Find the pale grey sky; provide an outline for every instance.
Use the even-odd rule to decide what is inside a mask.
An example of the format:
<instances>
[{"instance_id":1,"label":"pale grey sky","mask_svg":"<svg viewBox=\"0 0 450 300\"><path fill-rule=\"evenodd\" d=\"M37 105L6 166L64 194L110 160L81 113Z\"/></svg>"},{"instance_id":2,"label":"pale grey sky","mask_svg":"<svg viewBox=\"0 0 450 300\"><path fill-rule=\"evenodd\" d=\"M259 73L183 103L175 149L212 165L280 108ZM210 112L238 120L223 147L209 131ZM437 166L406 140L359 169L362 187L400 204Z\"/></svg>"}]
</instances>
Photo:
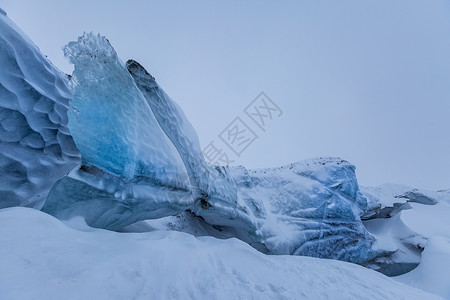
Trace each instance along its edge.
<instances>
[{"instance_id":1,"label":"pale grey sky","mask_svg":"<svg viewBox=\"0 0 450 300\"><path fill-rule=\"evenodd\" d=\"M317 156L340 156L356 165L359 182L363 185L376 185L388 182L402 183L432 189L450 188L450 2L442 0L304 1L69 1L46 0L42 1L0 0L0 6L60 69L69 73L72 68L64 59L61 47L86 31L100 32L109 39L123 61L133 57L146 67L170 96L182 107L197 131L203 146L213 141L239 163L251 168L277 166ZM237 116L253 128L260 137L237 158L218 138L218 134ZM262 90L285 111L281 117L269 123L264 133L244 115L243 110Z\"/></svg>"}]
</instances>

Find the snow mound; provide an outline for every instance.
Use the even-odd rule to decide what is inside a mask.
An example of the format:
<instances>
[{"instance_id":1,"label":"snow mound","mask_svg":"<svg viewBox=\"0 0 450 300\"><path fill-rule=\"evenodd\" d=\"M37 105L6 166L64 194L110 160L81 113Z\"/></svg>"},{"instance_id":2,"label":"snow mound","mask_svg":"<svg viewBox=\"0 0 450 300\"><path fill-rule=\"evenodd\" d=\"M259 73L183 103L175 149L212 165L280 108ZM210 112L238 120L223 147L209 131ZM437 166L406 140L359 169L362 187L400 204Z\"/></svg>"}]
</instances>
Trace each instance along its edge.
<instances>
[{"instance_id":1,"label":"snow mound","mask_svg":"<svg viewBox=\"0 0 450 300\"><path fill-rule=\"evenodd\" d=\"M450 218L450 193L446 191L440 191L436 192L413 188L401 185L388 184L375 188L362 188L363 193L369 198L369 206L377 207L377 212L371 215L369 220L363 222L366 227L376 240L373 246L375 250L387 251L385 257L378 257L371 261L368 266L391 276L400 275L394 278L411 285L439 294L450 299L450 267L448 263L450 259L450 228L447 223Z\"/></svg>"},{"instance_id":2,"label":"snow mound","mask_svg":"<svg viewBox=\"0 0 450 300\"><path fill-rule=\"evenodd\" d=\"M26 35L7 17L4 11L0 9L0 153L0 207L19 206L42 207L47 193L54 183L77 165L80 157L67 127L68 120L67 113L69 100L72 96L67 86L67 78L50 63Z\"/></svg>"},{"instance_id":3,"label":"snow mound","mask_svg":"<svg viewBox=\"0 0 450 300\"><path fill-rule=\"evenodd\" d=\"M450 216L450 193L438 192L439 200L438 204L432 206L415 203L411 204L411 209L402 211L400 218L405 225L425 240L423 243L424 250L422 254L422 259L418 267L411 272L395 278L400 281L421 289L435 293L444 297L450 300L450 228L449 224Z\"/></svg>"},{"instance_id":4,"label":"snow mound","mask_svg":"<svg viewBox=\"0 0 450 300\"><path fill-rule=\"evenodd\" d=\"M140 234L118 233L85 227L78 230L68 227L58 220L40 211L24 208L7 208L0 211L0 228L10 228L0 232L0 244L9 246L0 248L0 298L9 299L84 299L234 299L241 298L264 299L324 299L329 297L344 299L439 299L438 297L395 281L377 272L349 263L305 257L287 256L268 256L256 251L246 244L236 239L220 240L210 237L196 238L188 234L176 232L153 232Z\"/></svg>"},{"instance_id":5,"label":"snow mound","mask_svg":"<svg viewBox=\"0 0 450 300\"><path fill-rule=\"evenodd\" d=\"M440 295L447 299L450 299L450 237L435 236L429 239L428 240L426 247L422 255L422 261L416 269L408 273L395 278L399 281L418 288Z\"/></svg>"}]
</instances>

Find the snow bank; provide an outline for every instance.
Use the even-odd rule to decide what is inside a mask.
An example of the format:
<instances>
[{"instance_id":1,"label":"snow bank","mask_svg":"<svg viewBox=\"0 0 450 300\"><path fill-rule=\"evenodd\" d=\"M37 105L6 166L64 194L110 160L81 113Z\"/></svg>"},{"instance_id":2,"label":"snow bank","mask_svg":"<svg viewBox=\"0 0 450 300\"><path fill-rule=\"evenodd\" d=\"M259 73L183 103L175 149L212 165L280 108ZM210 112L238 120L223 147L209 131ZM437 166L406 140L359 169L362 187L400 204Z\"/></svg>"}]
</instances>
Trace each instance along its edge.
<instances>
[{"instance_id":1,"label":"snow bank","mask_svg":"<svg viewBox=\"0 0 450 300\"><path fill-rule=\"evenodd\" d=\"M287 256L268 256L258 252L246 244L236 239L220 240L210 237L196 238L188 234L176 232L118 233L81 226L78 230L68 227L58 220L40 211L24 208L9 208L0 210L0 228L8 229L0 231L0 244L5 246L0 247L0 298L5 299L231 299L243 298L264 299L323 299L327 298L358 299L439 299L432 295L397 282L381 274L350 263L305 257Z\"/></svg>"},{"instance_id":2,"label":"snow bank","mask_svg":"<svg viewBox=\"0 0 450 300\"><path fill-rule=\"evenodd\" d=\"M422 261L418 267L409 273L394 278L399 281L410 285L442 296L450 300L450 238L436 236L429 239L422 255Z\"/></svg>"},{"instance_id":3,"label":"snow bank","mask_svg":"<svg viewBox=\"0 0 450 300\"><path fill-rule=\"evenodd\" d=\"M440 295L450 300L450 228L449 224L450 216L450 198L442 197L437 205L429 206L418 204L411 204L412 209L401 212L401 218L404 224L413 231L426 238L425 249L422 254L422 260L419 266L411 272L395 278L400 281L411 285Z\"/></svg>"}]
</instances>

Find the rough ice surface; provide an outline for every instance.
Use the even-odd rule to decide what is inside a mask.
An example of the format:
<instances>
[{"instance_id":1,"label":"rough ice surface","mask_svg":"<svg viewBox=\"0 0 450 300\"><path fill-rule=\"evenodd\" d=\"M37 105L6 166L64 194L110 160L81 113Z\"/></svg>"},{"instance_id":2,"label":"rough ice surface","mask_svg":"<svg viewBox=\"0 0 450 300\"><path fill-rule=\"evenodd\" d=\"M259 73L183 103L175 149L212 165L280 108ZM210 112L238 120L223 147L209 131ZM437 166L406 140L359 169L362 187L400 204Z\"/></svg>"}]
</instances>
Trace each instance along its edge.
<instances>
[{"instance_id":1,"label":"rough ice surface","mask_svg":"<svg viewBox=\"0 0 450 300\"><path fill-rule=\"evenodd\" d=\"M0 9L0 208L11 206L26 206L39 208L43 205L46 195L55 182L66 174L79 163L80 157L67 127L67 112L69 100L72 96L66 84L67 78L50 63L28 37L7 17L4 11Z\"/></svg>"},{"instance_id":2,"label":"rough ice surface","mask_svg":"<svg viewBox=\"0 0 450 300\"><path fill-rule=\"evenodd\" d=\"M70 102L69 119L69 127L75 142L82 155L83 163L92 165L130 180L140 177L150 178L168 186L180 186L187 180L186 170L177 151L159 125L147 102L137 87L122 61L118 57L115 51L105 37L98 35L84 33L77 41L69 43L64 49L65 55L75 67L70 84L74 96Z\"/></svg>"}]
</instances>

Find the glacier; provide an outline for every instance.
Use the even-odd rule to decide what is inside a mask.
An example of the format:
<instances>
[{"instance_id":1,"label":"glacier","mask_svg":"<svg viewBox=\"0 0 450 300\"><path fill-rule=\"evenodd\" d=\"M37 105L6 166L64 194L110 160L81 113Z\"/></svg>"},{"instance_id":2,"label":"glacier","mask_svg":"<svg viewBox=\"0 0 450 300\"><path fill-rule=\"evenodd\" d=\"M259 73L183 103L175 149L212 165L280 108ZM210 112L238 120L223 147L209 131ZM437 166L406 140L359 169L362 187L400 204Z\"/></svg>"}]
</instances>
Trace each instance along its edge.
<instances>
[{"instance_id":1,"label":"glacier","mask_svg":"<svg viewBox=\"0 0 450 300\"><path fill-rule=\"evenodd\" d=\"M450 197L450 191L432 192L406 186L386 185L379 187L359 187L353 164L336 157L324 157L306 160L277 168L250 170L242 166L220 166L208 164L204 159L197 134L182 110L164 91L149 72L134 59L123 63L107 39L100 35L86 33L64 47L64 54L75 67L72 75L64 74L54 67L20 29L0 10L0 188L0 207L25 206L38 209L70 224L81 217L91 231L92 227L125 233L157 231L144 236L155 236L162 231L181 231L198 237L207 236L222 239L238 239L265 254L304 256L335 259L357 263L391 276L403 275L398 279L422 287L416 277L407 274L429 275L425 266L410 272L425 259L437 251L433 245L445 244L450 234L441 228L449 212L447 201ZM427 223L436 225L432 228L410 221L422 218L429 209L443 214L437 223L429 216ZM430 277L435 284L446 297L445 283ZM183 239L186 235L171 232L164 238L179 237ZM47 217L28 215L45 222ZM438 252L440 257L446 257L447 253Z\"/></svg>"},{"instance_id":2,"label":"glacier","mask_svg":"<svg viewBox=\"0 0 450 300\"><path fill-rule=\"evenodd\" d=\"M79 164L80 154L74 143L71 135L67 126L68 120L67 111L72 94L67 85L67 76L55 68L32 42L4 13L0 13L0 144L0 208L12 206L24 206L41 208L45 201L47 194L55 182Z\"/></svg>"}]
</instances>

